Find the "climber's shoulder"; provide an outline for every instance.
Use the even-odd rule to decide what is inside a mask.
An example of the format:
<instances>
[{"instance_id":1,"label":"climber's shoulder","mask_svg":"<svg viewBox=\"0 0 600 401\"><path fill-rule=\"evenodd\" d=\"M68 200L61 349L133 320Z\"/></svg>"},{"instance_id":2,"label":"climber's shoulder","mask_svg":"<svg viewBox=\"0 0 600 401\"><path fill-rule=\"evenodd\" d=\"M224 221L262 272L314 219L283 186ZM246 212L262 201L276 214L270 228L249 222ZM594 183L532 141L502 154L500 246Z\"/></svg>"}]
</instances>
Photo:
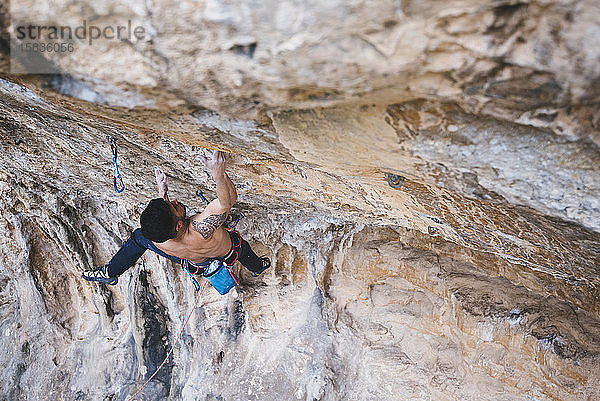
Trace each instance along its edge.
<instances>
[{"instance_id":1,"label":"climber's shoulder","mask_svg":"<svg viewBox=\"0 0 600 401\"><path fill-rule=\"evenodd\" d=\"M212 201L202 212L195 215L190 218L191 222L190 223L192 229L201 234L204 239L210 238L215 232L219 228L224 224L227 219L229 211L228 209L224 209L217 207L211 207Z\"/></svg>"}]
</instances>

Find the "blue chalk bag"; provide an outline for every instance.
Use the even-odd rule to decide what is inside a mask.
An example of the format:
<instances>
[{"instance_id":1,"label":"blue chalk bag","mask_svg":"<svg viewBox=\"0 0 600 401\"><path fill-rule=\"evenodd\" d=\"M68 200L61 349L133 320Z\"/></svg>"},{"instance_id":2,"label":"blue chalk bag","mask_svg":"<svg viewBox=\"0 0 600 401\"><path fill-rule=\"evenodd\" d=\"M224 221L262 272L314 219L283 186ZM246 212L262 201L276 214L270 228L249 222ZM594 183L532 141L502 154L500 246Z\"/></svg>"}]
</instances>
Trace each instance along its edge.
<instances>
[{"instance_id":1,"label":"blue chalk bag","mask_svg":"<svg viewBox=\"0 0 600 401\"><path fill-rule=\"evenodd\" d=\"M222 260L214 259L206 269L203 275L209 282L221 295L225 295L233 288L239 284L238 279L230 269Z\"/></svg>"}]
</instances>

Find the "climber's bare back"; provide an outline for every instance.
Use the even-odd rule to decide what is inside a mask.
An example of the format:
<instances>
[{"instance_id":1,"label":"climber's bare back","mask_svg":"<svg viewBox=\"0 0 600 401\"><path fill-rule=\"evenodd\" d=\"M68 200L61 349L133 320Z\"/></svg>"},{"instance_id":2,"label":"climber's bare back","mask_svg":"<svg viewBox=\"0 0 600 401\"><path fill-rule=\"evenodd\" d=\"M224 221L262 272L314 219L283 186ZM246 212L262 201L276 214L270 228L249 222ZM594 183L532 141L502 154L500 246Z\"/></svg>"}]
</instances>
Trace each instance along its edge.
<instances>
[{"instance_id":1,"label":"climber's bare back","mask_svg":"<svg viewBox=\"0 0 600 401\"><path fill-rule=\"evenodd\" d=\"M228 215L228 211L219 213L212 201L203 212L186 219L182 220L183 227L180 233L175 239L171 239L162 243L154 243L158 248L168 254L192 261L198 263L202 262L209 258L225 256L231 248L231 239L226 229L222 227ZM175 201L172 205L175 214L179 216L185 216L185 208Z\"/></svg>"}]
</instances>

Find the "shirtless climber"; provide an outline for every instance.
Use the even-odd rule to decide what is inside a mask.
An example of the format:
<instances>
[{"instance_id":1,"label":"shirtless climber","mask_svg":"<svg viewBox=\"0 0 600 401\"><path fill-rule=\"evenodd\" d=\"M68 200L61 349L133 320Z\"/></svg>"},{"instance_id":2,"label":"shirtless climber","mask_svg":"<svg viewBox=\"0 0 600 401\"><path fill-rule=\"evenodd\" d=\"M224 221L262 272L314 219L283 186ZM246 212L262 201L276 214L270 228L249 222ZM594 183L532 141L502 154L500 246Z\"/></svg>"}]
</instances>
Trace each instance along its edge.
<instances>
[{"instance_id":1,"label":"shirtless climber","mask_svg":"<svg viewBox=\"0 0 600 401\"><path fill-rule=\"evenodd\" d=\"M96 281L114 286L118 281L118 277L134 264L141 256L148 249L185 266L194 274L202 273L215 258L230 266L238 260L254 275L260 274L271 265L268 257L258 257L236 231L228 231L222 226L237 198L237 192L226 172L226 162L224 153L213 150L209 157L199 156L216 183L217 198L208 204L202 212L190 217L186 217L185 207L176 200L170 201L167 192L166 176L158 167L155 172L160 197L150 201L140 218L141 228L134 231L108 264L100 268L84 271L82 277L89 281Z\"/></svg>"}]
</instances>

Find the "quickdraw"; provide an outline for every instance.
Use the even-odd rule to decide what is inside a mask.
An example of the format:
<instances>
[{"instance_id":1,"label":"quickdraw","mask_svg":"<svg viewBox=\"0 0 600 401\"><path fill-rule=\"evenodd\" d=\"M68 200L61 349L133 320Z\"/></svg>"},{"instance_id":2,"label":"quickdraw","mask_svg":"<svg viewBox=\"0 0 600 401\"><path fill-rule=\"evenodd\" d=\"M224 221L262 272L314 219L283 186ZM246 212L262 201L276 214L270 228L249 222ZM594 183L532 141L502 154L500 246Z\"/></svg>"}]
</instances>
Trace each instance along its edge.
<instances>
[{"instance_id":1,"label":"quickdraw","mask_svg":"<svg viewBox=\"0 0 600 401\"><path fill-rule=\"evenodd\" d=\"M125 188L123 181L118 168L117 157L118 156L116 143L113 137L109 135L108 140L111 147L112 156L114 168L113 178L113 182L114 188L117 193L122 193Z\"/></svg>"}]
</instances>

